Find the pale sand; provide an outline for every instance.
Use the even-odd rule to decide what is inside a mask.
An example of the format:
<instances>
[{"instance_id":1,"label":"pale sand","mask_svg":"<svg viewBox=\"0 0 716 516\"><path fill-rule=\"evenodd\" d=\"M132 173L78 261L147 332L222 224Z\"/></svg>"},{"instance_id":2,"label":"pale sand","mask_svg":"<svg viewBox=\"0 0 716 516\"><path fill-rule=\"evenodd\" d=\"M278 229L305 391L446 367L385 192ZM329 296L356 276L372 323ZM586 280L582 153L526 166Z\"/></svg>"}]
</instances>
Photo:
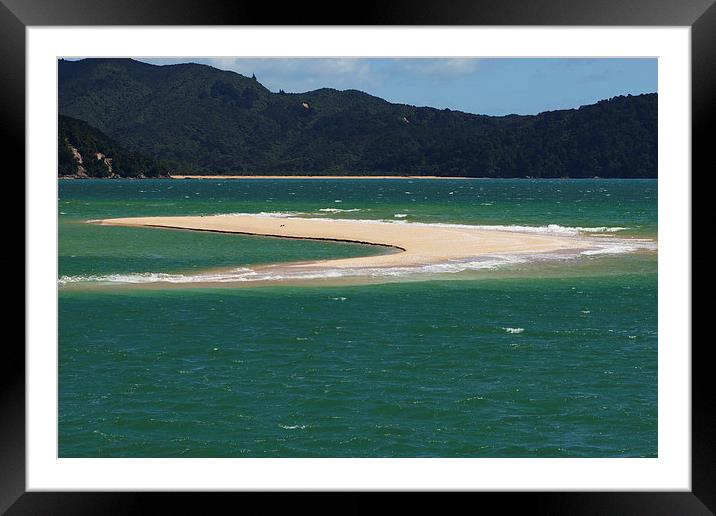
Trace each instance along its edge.
<instances>
[{"instance_id":1,"label":"pale sand","mask_svg":"<svg viewBox=\"0 0 716 516\"><path fill-rule=\"evenodd\" d=\"M576 238L481 229L469 226L449 227L403 223L353 221L353 220L288 218L247 215L223 215L217 216L159 217L122 218L101 220L96 223L107 225L156 227L305 239L353 242L383 246L393 248L395 253L364 257L284 264L280 267L289 269L340 268L410 267L456 261L496 254L545 253L588 248L588 244Z\"/></svg>"},{"instance_id":2,"label":"pale sand","mask_svg":"<svg viewBox=\"0 0 716 516\"><path fill-rule=\"evenodd\" d=\"M474 178L461 176L410 176L382 175L378 176L364 175L339 176L335 175L170 175L170 179L209 179L213 180L226 179L321 179L453 179L478 179Z\"/></svg>"}]
</instances>

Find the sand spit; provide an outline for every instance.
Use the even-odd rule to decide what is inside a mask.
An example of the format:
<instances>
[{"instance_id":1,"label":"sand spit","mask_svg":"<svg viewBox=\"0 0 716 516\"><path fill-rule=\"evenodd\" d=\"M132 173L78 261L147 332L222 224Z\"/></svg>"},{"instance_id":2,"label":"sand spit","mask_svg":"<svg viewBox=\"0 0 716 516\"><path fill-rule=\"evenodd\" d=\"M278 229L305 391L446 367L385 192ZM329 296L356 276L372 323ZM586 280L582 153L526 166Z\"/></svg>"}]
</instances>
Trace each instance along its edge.
<instances>
[{"instance_id":1,"label":"sand spit","mask_svg":"<svg viewBox=\"0 0 716 516\"><path fill-rule=\"evenodd\" d=\"M371 221L317 219L244 215L219 215L213 216L120 218L97 221L98 224L109 225L154 227L303 239L349 242L374 245L392 248L394 253L363 257L284 264L284 268L314 269L319 268L364 268L413 267L472 259L488 255L511 255L523 253L548 253L589 248L588 244L578 239L567 237L496 230L489 230L468 226L449 226Z\"/></svg>"}]
</instances>

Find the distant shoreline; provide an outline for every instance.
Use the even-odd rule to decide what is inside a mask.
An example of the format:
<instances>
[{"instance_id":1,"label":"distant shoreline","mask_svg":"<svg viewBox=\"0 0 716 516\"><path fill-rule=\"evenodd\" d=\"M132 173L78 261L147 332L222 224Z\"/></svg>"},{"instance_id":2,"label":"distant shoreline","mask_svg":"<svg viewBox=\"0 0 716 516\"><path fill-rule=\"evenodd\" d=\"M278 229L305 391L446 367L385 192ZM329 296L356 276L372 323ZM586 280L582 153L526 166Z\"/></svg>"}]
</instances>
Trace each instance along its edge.
<instances>
[{"instance_id":1,"label":"distant shoreline","mask_svg":"<svg viewBox=\"0 0 716 516\"><path fill-rule=\"evenodd\" d=\"M463 176L418 176L396 175L170 175L169 178L174 179L482 179L482 178Z\"/></svg>"},{"instance_id":2,"label":"distant shoreline","mask_svg":"<svg viewBox=\"0 0 716 516\"><path fill-rule=\"evenodd\" d=\"M658 180L658 177L642 177L638 178L622 177L529 177L524 177L448 176L368 175L347 175L343 176L331 175L176 175L152 177L135 177L107 178L67 175L58 177L59 180L79 180L83 179L98 180L129 179L158 179L181 180L189 179L206 180L229 180L252 179L373 179L410 179L453 180L500 179L510 180L516 179L565 180L590 180L599 179L610 180L617 179L640 180Z\"/></svg>"}]
</instances>

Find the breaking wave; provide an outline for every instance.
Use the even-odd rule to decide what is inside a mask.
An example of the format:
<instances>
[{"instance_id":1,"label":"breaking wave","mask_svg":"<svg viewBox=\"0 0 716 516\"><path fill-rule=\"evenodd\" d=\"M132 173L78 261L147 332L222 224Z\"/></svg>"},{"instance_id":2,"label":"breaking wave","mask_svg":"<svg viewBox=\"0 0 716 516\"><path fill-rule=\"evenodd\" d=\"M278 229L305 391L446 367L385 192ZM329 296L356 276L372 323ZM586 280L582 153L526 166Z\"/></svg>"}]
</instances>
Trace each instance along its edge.
<instances>
[{"instance_id":1,"label":"breaking wave","mask_svg":"<svg viewBox=\"0 0 716 516\"><path fill-rule=\"evenodd\" d=\"M249 216L272 218L285 218L305 215L308 213L302 212L287 211L289 212L270 212L248 213L239 212L233 213L219 213L213 215L217 216Z\"/></svg>"},{"instance_id":2,"label":"breaking wave","mask_svg":"<svg viewBox=\"0 0 716 516\"><path fill-rule=\"evenodd\" d=\"M385 219L336 219L344 222L365 223L374 223L408 224L420 226L466 228L500 231L573 236L583 234L614 233L630 229L631 228L616 226L580 227L563 226L556 224L551 224L540 226L516 225L482 225L451 223L411 222L403 220ZM259 213L222 213L221 216L251 216L285 218L292 217L298 217L308 220L328 220L324 218L301 217L310 214L305 212L261 212ZM357 208L351 209L323 208L318 212L333 213L363 211ZM402 219L408 216L403 213L398 213L393 216Z\"/></svg>"},{"instance_id":3,"label":"breaking wave","mask_svg":"<svg viewBox=\"0 0 716 516\"><path fill-rule=\"evenodd\" d=\"M487 230L508 231L513 232L551 234L558 235L575 235L587 233L613 233L630 229L626 227L609 227L605 226L593 227L575 227L563 226L555 224L551 224L544 226L505 225L484 225L474 226L480 229Z\"/></svg>"},{"instance_id":4,"label":"breaking wave","mask_svg":"<svg viewBox=\"0 0 716 516\"><path fill-rule=\"evenodd\" d=\"M503 327L502 329L511 334L519 334L523 332L524 330L524 328L519 328Z\"/></svg>"},{"instance_id":5,"label":"breaking wave","mask_svg":"<svg viewBox=\"0 0 716 516\"><path fill-rule=\"evenodd\" d=\"M408 224L420 226L466 228L486 230L570 236L576 236L582 234L609 234L627 230L631 228L618 226L575 227L556 224L551 224L539 226L519 225L481 225L452 223L410 222L405 220L385 219L335 219L343 222ZM304 217L312 213L291 211L284 212L278 211L276 212L266 212L252 213L244 212L215 214L219 216L248 216L284 218L297 217L308 220L328 220L324 218L318 218ZM330 208L321 208L316 212L329 213L341 213L363 211L359 208L348 209ZM408 214L398 213L393 215L396 219L404 219Z\"/></svg>"},{"instance_id":6,"label":"breaking wave","mask_svg":"<svg viewBox=\"0 0 716 516\"><path fill-rule=\"evenodd\" d=\"M527 257L505 256L486 257L469 261L455 261L417 266L393 267L365 267L343 268L320 267L308 268L293 268L286 266L278 266L268 267L269 270L255 270L247 268L238 268L220 272L188 274L157 273L151 272L99 275L62 276L57 282L61 285L80 283L115 284L186 283L221 283L290 280L301 280L361 277L393 277L429 273L455 273L470 270L489 270L529 261Z\"/></svg>"},{"instance_id":7,"label":"breaking wave","mask_svg":"<svg viewBox=\"0 0 716 516\"><path fill-rule=\"evenodd\" d=\"M328 208L323 208L318 210L320 212L337 213L354 212L361 211L361 209L357 208L350 209Z\"/></svg>"},{"instance_id":8,"label":"breaking wave","mask_svg":"<svg viewBox=\"0 0 716 516\"><path fill-rule=\"evenodd\" d=\"M356 277L383 278L399 277L428 274L451 274L469 271L481 271L493 270L532 263L573 259L583 255L615 254L633 252L642 249L654 249L655 242L645 242L630 245L610 244L584 251L524 254L484 255L473 259L453 260L425 265L381 267L347 267L272 265L257 270L243 267L222 271L186 274L146 272L102 275L70 276L63 276L58 279L59 286L80 283L107 284L151 284L232 283L282 281L295 281L321 279L335 279Z\"/></svg>"}]
</instances>

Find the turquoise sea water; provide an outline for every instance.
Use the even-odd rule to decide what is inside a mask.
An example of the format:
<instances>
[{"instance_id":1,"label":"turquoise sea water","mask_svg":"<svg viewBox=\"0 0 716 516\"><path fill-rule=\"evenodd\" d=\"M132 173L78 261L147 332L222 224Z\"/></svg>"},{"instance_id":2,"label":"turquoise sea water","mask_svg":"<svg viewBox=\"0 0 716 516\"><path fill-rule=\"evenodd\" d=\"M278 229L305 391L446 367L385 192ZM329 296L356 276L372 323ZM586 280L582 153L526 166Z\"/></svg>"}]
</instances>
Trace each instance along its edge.
<instances>
[{"instance_id":1,"label":"turquoise sea water","mask_svg":"<svg viewBox=\"0 0 716 516\"><path fill-rule=\"evenodd\" d=\"M183 274L214 268L365 255L384 252L371 246L157 229L98 226L85 221L111 217L231 213L277 213L316 217L397 220L409 222L525 226L553 232L582 228L604 228L604 239L657 239L657 181L640 180L175 180L59 181L59 452L61 457L186 457L575 457L656 456L657 450L657 252L614 252L565 260L451 274L411 275L373 284L246 285L239 288L178 288L174 285L125 283L122 278L160 273Z\"/></svg>"}]
</instances>

